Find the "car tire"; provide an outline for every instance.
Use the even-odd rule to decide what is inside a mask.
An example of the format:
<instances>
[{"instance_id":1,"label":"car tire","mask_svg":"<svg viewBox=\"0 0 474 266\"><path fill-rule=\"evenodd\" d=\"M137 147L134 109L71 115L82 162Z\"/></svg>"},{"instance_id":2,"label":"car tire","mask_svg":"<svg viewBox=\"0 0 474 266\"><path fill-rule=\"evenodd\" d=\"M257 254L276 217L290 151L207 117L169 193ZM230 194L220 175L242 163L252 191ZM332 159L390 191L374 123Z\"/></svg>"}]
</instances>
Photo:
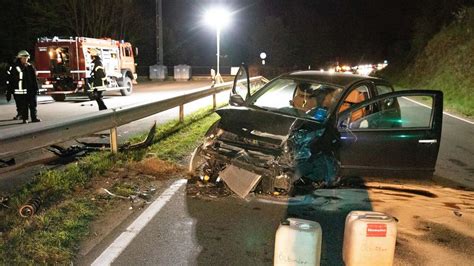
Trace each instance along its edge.
<instances>
[{"instance_id":1,"label":"car tire","mask_svg":"<svg viewBox=\"0 0 474 266\"><path fill-rule=\"evenodd\" d=\"M133 85L132 80L128 77L126 77L123 79L124 80L119 82L120 87L126 87L125 89L121 89L120 92L122 96L128 96L132 94L133 89Z\"/></svg>"},{"instance_id":2,"label":"car tire","mask_svg":"<svg viewBox=\"0 0 474 266\"><path fill-rule=\"evenodd\" d=\"M54 94L50 96L56 101L61 102L65 101L66 95L64 94Z\"/></svg>"}]
</instances>

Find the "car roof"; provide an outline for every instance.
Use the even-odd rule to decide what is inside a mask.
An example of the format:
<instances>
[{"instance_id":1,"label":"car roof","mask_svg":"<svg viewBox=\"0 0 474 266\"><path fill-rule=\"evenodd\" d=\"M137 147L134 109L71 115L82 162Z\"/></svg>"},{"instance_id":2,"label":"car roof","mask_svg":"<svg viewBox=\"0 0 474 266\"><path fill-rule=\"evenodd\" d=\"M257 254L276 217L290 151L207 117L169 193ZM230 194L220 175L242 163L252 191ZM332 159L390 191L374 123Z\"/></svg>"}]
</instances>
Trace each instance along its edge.
<instances>
[{"instance_id":1,"label":"car roof","mask_svg":"<svg viewBox=\"0 0 474 266\"><path fill-rule=\"evenodd\" d=\"M374 81L381 81L385 83L389 83L382 79L373 77L357 75L353 74L335 73L316 71L297 71L282 75L280 78L290 78L294 79L294 78L311 81L334 85L340 87L346 88L357 82L365 80Z\"/></svg>"}]
</instances>

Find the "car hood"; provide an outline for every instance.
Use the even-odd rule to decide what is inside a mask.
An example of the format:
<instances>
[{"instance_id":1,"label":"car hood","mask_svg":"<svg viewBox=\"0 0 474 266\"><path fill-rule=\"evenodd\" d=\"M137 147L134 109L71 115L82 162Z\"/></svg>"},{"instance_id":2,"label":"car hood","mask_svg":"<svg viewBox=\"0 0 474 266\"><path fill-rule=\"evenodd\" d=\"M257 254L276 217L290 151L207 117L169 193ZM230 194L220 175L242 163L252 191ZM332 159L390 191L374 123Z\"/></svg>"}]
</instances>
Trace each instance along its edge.
<instances>
[{"instance_id":1,"label":"car hood","mask_svg":"<svg viewBox=\"0 0 474 266\"><path fill-rule=\"evenodd\" d=\"M320 123L307 120L266 110L262 110L245 107L232 107L223 108L216 111L221 117L219 127L225 131L232 133L244 140L251 140L250 144L256 145L258 142L262 142L278 146L287 140L293 130L301 125L309 123L322 128Z\"/></svg>"}]
</instances>

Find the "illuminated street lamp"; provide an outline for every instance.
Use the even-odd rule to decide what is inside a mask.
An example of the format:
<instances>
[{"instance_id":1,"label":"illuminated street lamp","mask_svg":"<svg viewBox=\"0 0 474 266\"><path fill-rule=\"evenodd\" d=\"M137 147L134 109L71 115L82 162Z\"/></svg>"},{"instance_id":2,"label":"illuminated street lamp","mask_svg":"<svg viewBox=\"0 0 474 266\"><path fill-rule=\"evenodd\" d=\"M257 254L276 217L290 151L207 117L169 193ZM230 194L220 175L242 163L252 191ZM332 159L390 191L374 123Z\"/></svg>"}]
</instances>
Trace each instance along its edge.
<instances>
[{"instance_id":1,"label":"illuminated street lamp","mask_svg":"<svg viewBox=\"0 0 474 266\"><path fill-rule=\"evenodd\" d=\"M216 29L217 55L217 71L215 79L217 84L223 81L220 75L220 33L223 28L229 24L231 16L231 13L223 8L215 8L207 11L205 15L205 20L206 24Z\"/></svg>"},{"instance_id":2,"label":"illuminated street lamp","mask_svg":"<svg viewBox=\"0 0 474 266\"><path fill-rule=\"evenodd\" d=\"M261 52L263 53L260 53L260 57L262 61L262 65L265 65L265 61L266 57L267 56L265 52Z\"/></svg>"}]
</instances>

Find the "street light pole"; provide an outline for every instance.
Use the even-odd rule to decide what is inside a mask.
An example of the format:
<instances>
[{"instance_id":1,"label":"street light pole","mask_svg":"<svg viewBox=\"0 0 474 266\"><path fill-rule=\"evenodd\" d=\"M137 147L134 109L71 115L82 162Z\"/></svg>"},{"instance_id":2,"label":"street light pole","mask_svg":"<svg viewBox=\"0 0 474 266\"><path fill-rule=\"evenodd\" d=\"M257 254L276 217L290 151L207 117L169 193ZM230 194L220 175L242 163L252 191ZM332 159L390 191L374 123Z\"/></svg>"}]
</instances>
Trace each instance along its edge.
<instances>
[{"instance_id":1,"label":"street light pole","mask_svg":"<svg viewBox=\"0 0 474 266\"><path fill-rule=\"evenodd\" d=\"M162 14L162 0L156 0L156 29L156 49L157 47L156 56L157 64L159 65L163 65L163 35Z\"/></svg>"},{"instance_id":2,"label":"street light pole","mask_svg":"<svg viewBox=\"0 0 474 266\"><path fill-rule=\"evenodd\" d=\"M208 10L205 15L205 22L216 30L216 44L217 54L216 52L217 60L217 71L215 77L214 76L215 83L219 83L223 82L222 78L220 74L220 37L221 31L229 22L231 14L226 10L222 8L213 8L215 9Z\"/></svg>"}]
</instances>

